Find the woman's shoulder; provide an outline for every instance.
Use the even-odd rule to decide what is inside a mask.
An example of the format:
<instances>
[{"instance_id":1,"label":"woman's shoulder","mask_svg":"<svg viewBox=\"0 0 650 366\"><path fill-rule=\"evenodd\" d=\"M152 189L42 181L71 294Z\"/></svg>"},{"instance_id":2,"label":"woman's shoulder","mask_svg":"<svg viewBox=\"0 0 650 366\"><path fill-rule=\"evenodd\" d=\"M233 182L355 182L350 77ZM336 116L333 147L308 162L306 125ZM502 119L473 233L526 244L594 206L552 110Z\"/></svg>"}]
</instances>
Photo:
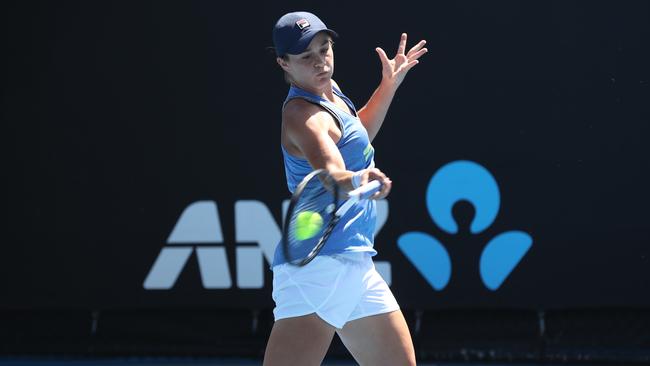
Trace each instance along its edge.
<instances>
[{"instance_id":1,"label":"woman's shoulder","mask_svg":"<svg viewBox=\"0 0 650 366\"><path fill-rule=\"evenodd\" d=\"M296 97L287 101L282 109L282 113L284 117L288 116L292 116L309 115L320 109L317 105L310 101L304 98L300 97Z\"/></svg>"},{"instance_id":2,"label":"woman's shoulder","mask_svg":"<svg viewBox=\"0 0 650 366\"><path fill-rule=\"evenodd\" d=\"M282 111L282 117L283 123L291 125L302 125L309 121L315 121L324 122L324 118L327 122L333 117L320 106L302 98L295 98L288 101L285 105Z\"/></svg>"}]
</instances>

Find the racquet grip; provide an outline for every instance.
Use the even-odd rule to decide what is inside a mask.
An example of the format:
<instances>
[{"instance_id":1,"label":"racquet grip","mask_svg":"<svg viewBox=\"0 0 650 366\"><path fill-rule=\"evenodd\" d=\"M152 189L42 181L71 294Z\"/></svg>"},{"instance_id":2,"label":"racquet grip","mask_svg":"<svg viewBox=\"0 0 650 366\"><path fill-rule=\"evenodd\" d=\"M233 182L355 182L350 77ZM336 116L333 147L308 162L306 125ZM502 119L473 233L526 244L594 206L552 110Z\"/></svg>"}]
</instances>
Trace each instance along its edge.
<instances>
[{"instance_id":1,"label":"racquet grip","mask_svg":"<svg viewBox=\"0 0 650 366\"><path fill-rule=\"evenodd\" d=\"M359 199L359 200L368 198L381 189L382 185L380 181L374 180L356 189L351 191L348 193L349 197L355 197Z\"/></svg>"},{"instance_id":2,"label":"racquet grip","mask_svg":"<svg viewBox=\"0 0 650 366\"><path fill-rule=\"evenodd\" d=\"M364 199L368 198L381 189L382 184L378 181L374 180L348 193L349 199L337 210L336 215L338 216L342 216L351 208L354 203Z\"/></svg>"}]
</instances>

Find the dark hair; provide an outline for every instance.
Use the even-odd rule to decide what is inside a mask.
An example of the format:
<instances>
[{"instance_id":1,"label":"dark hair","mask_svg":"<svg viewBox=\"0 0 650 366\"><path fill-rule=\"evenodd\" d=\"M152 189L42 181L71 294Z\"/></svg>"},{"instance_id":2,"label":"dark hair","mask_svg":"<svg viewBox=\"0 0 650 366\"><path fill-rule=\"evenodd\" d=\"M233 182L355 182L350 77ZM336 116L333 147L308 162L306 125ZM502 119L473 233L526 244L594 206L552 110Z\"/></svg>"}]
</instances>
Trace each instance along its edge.
<instances>
[{"instance_id":1,"label":"dark hair","mask_svg":"<svg viewBox=\"0 0 650 366\"><path fill-rule=\"evenodd\" d=\"M287 72L283 70L284 78L284 80L287 84L292 85L290 76ZM284 54L286 55L278 56L278 57L286 61L290 60L288 54Z\"/></svg>"}]
</instances>

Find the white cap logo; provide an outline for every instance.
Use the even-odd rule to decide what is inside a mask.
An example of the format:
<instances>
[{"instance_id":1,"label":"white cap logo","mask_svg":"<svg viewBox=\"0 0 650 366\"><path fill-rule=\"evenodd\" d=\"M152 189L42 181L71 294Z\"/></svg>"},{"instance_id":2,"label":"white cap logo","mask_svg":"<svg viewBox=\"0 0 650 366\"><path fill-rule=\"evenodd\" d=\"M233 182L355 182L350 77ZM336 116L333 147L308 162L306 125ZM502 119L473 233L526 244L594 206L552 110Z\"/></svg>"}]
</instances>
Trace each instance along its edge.
<instances>
[{"instance_id":1,"label":"white cap logo","mask_svg":"<svg viewBox=\"0 0 650 366\"><path fill-rule=\"evenodd\" d=\"M300 30L302 30L310 26L309 22L305 19L301 19L296 22L296 24Z\"/></svg>"}]
</instances>

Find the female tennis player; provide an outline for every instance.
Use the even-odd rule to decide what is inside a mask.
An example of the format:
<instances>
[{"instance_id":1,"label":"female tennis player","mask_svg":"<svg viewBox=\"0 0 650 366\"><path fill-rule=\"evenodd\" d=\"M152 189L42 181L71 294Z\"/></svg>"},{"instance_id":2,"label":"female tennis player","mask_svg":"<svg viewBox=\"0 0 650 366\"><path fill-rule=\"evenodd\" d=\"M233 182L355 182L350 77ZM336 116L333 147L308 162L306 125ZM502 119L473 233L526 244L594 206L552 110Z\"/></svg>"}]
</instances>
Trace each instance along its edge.
<instances>
[{"instance_id":1,"label":"female tennis player","mask_svg":"<svg viewBox=\"0 0 650 366\"><path fill-rule=\"evenodd\" d=\"M273 274L274 324L266 347L264 365L321 365L335 332L360 365L415 365L415 354L407 324L391 291L375 269L371 256L377 254L372 245L376 218L375 200L362 200L339 221L318 256L304 267L288 264L279 244L272 264ZM376 48L382 67L382 80L364 107L358 110L332 78L334 67L333 38L339 37L315 15L307 12L294 12L283 15L274 26L273 37L277 61L290 85L289 92L282 109L281 143L288 186L292 193L305 176L316 169L326 169L343 192L347 192L370 181L379 180L383 187L371 198L378 199L388 196L392 181L374 165L374 150L371 143L379 131L395 93L409 71L427 51L424 39L406 52L407 34L401 35L396 55L391 60L381 48Z\"/></svg>"}]
</instances>

